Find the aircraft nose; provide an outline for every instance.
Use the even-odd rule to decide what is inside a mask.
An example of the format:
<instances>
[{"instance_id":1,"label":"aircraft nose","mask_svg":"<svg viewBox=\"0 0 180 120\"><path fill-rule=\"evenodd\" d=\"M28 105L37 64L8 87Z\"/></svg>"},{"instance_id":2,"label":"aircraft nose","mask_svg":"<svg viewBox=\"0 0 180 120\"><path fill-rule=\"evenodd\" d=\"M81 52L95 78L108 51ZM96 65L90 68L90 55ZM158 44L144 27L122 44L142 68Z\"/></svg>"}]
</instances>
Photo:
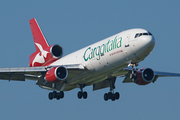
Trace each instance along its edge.
<instances>
[{"instance_id":1,"label":"aircraft nose","mask_svg":"<svg viewBox=\"0 0 180 120\"><path fill-rule=\"evenodd\" d=\"M141 43L144 47L149 49L149 48L153 49L155 45L155 39L153 35L148 35L150 36L142 36L140 41L140 45Z\"/></svg>"},{"instance_id":2,"label":"aircraft nose","mask_svg":"<svg viewBox=\"0 0 180 120\"><path fill-rule=\"evenodd\" d=\"M149 46L152 48L154 48L155 44L155 39L153 35L149 38Z\"/></svg>"},{"instance_id":3,"label":"aircraft nose","mask_svg":"<svg viewBox=\"0 0 180 120\"><path fill-rule=\"evenodd\" d=\"M138 59L141 60L148 56L151 52L153 49L155 45L155 39L153 35L144 35L143 37L143 35L138 38L140 39L136 39L138 40L135 42L136 46L136 52L135 52Z\"/></svg>"}]
</instances>

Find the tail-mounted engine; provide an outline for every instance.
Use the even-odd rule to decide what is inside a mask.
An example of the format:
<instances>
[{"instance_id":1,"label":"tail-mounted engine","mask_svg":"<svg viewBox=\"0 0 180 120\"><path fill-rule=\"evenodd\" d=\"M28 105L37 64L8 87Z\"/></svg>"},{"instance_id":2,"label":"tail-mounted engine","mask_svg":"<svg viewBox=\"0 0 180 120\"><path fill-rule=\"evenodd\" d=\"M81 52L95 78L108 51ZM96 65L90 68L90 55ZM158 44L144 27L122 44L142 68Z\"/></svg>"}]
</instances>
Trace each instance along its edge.
<instances>
[{"instance_id":1,"label":"tail-mounted engine","mask_svg":"<svg viewBox=\"0 0 180 120\"><path fill-rule=\"evenodd\" d=\"M153 70L149 68L144 68L146 69L141 69L138 71L136 73L137 76L135 77L134 82L139 85L146 85L150 83L154 80L155 76L154 71Z\"/></svg>"},{"instance_id":2,"label":"tail-mounted engine","mask_svg":"<svg viewBox=\"0 0 180 120\"><path fill-rule=\"evenodd\" d=\"M62 47L58 45L52 45L43 50L42 46L40 44L36 43L36 47L37 45L39 49L39 51L34 52L30 57L30 62L29 66L31 67L40 66L46 66L51 63L62 57L63 51Z\"/></svg>"},{"instance_id":3,"label":"tail-mounted engine","mask_svg":"<svg viewBox=\"0 0 180 120\"><path fill-rule=\"evenodd\" d=\"M62 66L58 66L60 67L56 67L52 68L46 72L45 76L45 80L48 80L46 81L54 83L57 82L62 81L66 79L68 75L68 72L66 68Z\"/></svg>"}]
</instances>

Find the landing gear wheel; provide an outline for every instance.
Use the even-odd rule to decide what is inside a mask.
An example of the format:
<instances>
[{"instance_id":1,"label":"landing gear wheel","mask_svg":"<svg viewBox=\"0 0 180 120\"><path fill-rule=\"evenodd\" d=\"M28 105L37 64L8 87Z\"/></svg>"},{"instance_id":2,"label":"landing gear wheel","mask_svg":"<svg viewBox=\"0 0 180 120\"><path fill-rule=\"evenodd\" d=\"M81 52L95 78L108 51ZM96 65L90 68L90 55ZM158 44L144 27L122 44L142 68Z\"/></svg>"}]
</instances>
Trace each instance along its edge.
<instances>
[{"instance_id":1,"label":"landing gear wheel","mask_svg":"<svg viewBox=\"0 0 180 120\"><path fill-rule=\"evenodd\" d=\"M85 92L87 91L83 92L83 98L86 99L87 97L87 92Z\"/></svg>"},{"instance_id":2,"label":"landing gear wheel","mask_svg":"<svg viewBox=\"0 0 180 120\"><path fill-rule=\"evenodd\" d=\"M115 101L115 94L112 94L111 99L113 101Z\"/></svg>"},{"instance_id":3,"label":"landing gear wheel","mask_svg":"<svg viewBox=\"0 0 180 120\"><path fill-rule=\"evenodd\" d=\"M64 97L64 92L63 91L59 92L53 91L54 92L50 92L48 96L49 100L51 100L55 98L58 100Z\"/></svg>"},{"instance_id":4,"label":"landing gear wheel","mask_svg":"<svg viewBox=\"0 0 180 120\"><path fill-rule=\"evenodd\" d=\"M78 93L78 98L81 99L82 97L82 92L80 90Z\"/></svg>"},{"instance_id":5,"label":"landing gear wheel","mask_svg":"<svg viewBox=\"0 0 180 120\"><path fill-rule=\"evenodd\" d=\"M52 97L55 98L56 98L57 92L55 91L52 92Z\"/></svg>"},{"instance_id":6,"label":"landing gear wheel","mask_svg":"<svg viewBox=\"0 0 180 120\"><path fill-rule=\"evenodd\" d=\"M115 94L111 92L107 93L104 94L104 99L106 102L109 98L110 99L113 101L117 100L121 97L120 96L119 92L116 92Z\"/></svg>"},{"instance_id":7,"label":"landing gear wheel","mask_svg":"<svg viewBox=\"0 0 180 120\"><path fill-rule=\"evenodd\" d=\"M111 99L113 94L111 93L113 92L109 92L108 95L108 99Z\"/></svg>"},{"instance_id":8,"label":"landing gear wheel","mask_svg":"<svg viewBox=\"0 0 180 120\"><path fill-rule=\"evenodd\" d=\"M57 93L56 95L56 99L59 100L61 97L60 93Z\"/></svg>"},{"instance_id":9,"label":"landing gear wheel","mask_svg":"<svg viewBox=\"0 0 180 120\"><path fill-rule=\"evenodd\" d=\"M117 101L120 97L120 96L119 92L116 92L115 94L115 98Z\"/></svg>"},{"instance_id":10,"label":"landing gear wheel","mask_svg":"<svg viewBox=\"0 0 180 120\"><path fill-rule=\"evenodd\" d=\"M105 93L104 95L104 99L106 102L109 98L108 93Z\"/></svg>"},{"instance_id":11,"label":"landing gear wheel","mask_svg":"<svg viewBox=\"0 0 180 120\"><path fill-rule=\"evenodd\" d=\"M60 98L64 98L64 92L62 91L60 91Z\"/></svg>"},{"instance_id":12,"label":"landing gear wheel","mask_svg":"<svg viewBox=\"0 0 180 120\"><path fill-rule=\"evenodd\" d=\"M53 93L51 91L48 96L49 100L52 100L53 98Z\"/></svg>"}]
</instances>

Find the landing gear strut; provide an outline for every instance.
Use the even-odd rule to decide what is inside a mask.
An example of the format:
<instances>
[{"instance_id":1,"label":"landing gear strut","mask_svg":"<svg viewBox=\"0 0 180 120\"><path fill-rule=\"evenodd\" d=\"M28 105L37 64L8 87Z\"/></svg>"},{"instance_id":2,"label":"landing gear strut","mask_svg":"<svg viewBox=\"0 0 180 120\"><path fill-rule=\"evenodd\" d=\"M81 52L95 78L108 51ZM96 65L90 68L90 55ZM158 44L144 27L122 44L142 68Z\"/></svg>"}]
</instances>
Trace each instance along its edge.
<instances>
[{"instance_id":1,"label":"landing gear strut","mask_svg":"<svg viewBox=\"0 0 180 120\"><path fill-rule=\"evenodd\" d=\"M121 97L120 96L119 92L114 93L115 86L115 82L116 78L113 78L109 80L110 84L110 92L104 94L104 99L106 102L109 98L110 99L113 101L117 100Z\"/></svg>"},{"instance_id":2,"label":"landing gear strut","mask_svg":"<svg viewBox=\"0 0 180 120\"><path fill-rule=\"evenodd\" d=\"M134 79L138 78L137 77L137 73L136 75L137 68L136 68L138 65L138 63L135 63L131 62L131 64L130 62L128 66L132 67L132 73L130 73L130 80L131 78L134 82Z\"/></svg>"},{"instance_id":3,"label":"landing gear strut","mask_svg":"<svg viewBox=\"0 0 180 120\"><path fill-rule=\"evenodd\" d=\"M86 86L81 84L79 85L81 90L82 91L79 91L77 95L79 99L83 98L86 99L88 95L86 91L83 92L83 88Z\"/></svg>"}]
</instances>

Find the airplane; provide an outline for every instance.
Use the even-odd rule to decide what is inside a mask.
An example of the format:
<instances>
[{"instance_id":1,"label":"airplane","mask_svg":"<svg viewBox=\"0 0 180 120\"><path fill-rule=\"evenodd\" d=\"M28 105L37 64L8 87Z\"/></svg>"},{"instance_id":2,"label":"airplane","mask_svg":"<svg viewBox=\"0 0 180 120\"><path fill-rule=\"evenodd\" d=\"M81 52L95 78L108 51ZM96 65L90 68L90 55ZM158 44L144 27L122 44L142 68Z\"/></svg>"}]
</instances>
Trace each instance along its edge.
<instances>
[{"instance_id":1,"label":"airplane","mask_svg":"<svg viewBox=\"0 0 180 120\"><path fill-rule=\"evenodd\" d=\"M77 95L78 99L86 99L88 96L87 92L83 90L84 87L93 85L93 91L109 87L110 91L104 94L104 100L106 101L110 100L114 101L120 98L119 92L114 92L116 79L118 77L124 77L123 83L134 83L138 85L147 85L156 81L160 77L180 77L180 73L174 73L154 71L153 69L149 68L137 68L138 64L142 61L150 54L153 49L155 45L155 39L153 35L147 30L138 28L126 30L88 46L67 55L63 57L63 49L59 44L49 45L42 32L35 18L29 20L36 51L30 55L29 60L29 67L5 68L0 68L0 79L4 80L8 80L25 81L25 79L34 80L39 87L53 91L48 94L49 100L56 99L58 100L64 98L64 91L69 91L76 88L81 88Z\"/></svg>"}]
</instances>

